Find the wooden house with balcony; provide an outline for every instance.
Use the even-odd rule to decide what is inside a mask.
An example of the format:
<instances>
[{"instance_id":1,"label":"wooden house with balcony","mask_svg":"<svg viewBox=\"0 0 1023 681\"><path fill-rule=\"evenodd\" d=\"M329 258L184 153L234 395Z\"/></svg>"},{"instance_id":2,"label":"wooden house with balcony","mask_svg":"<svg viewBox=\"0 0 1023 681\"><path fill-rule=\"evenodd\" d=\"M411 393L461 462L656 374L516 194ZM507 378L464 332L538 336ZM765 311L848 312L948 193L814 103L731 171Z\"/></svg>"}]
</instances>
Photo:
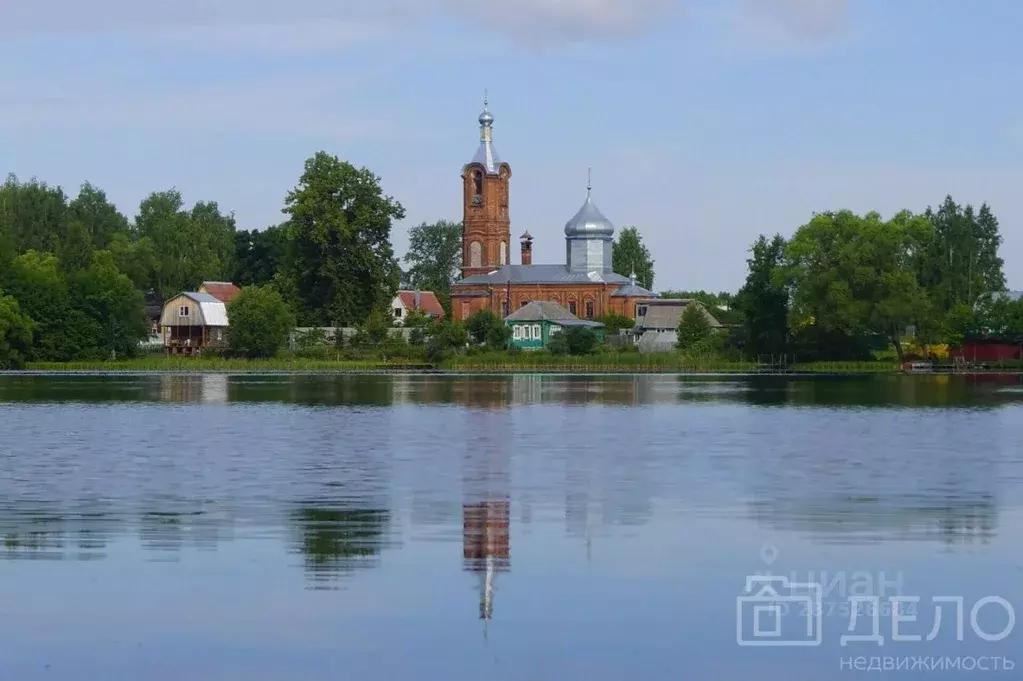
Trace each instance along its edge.
<instances>
[{"instance_id":1,"label":"wooden house with balcony","mask_svg":"<svg viewBox=\"0 0 1023 681\"><path fill-rule=\"evenodd\" d=\"M180 354L197 355L206 350L226 349L228 320L226 304L209 293L201 292L183 292L169 299L164 305L160 323L162 329L165 349L168 354Z\"/></svg>"}]
</instances>

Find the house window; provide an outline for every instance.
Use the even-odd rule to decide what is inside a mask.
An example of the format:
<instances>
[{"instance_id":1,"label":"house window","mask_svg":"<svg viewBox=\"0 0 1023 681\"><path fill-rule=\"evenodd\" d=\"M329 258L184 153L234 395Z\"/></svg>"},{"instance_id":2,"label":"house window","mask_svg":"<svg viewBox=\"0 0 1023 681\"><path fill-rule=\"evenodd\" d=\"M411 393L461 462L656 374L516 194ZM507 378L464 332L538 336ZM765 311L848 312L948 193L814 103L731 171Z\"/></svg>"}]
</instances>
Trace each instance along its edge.
<instances>
[{"instance_id":1,"label":"house window","mask_svg":"<svg viewBox=\"0 0 1023 681\"><path fill-rule=\"evenodd\" d=\"M590 300L585 300L585 315L587 319L592 319L594 316L594 301Z\"/></svg>"},{"instance_id":2,"label":"house window","mask_svg":"<svg viewBox=\"0 0 1023 681\"><path fill-rule=\"evenodd\" d=\"M395 308L393 309L394 317L397 318L401 318L402 316L402 309L400 308Z\"/></svg>"},{"instance_id":3,"label":"house window","mask_svg":"<svg viewBox=\"0 0 1023 681\"><path fill-rule=\"evenodd\" d=\"M577 308L576 301L569 301L568 306L569 312L575 316Z\"/></svg>"},{"instance_id":4,"label":"house window","mask_svg":"<svg viewBox=\"0 0 1023 681\"><path fill-rule=\"evenodd\" d=\"M179 309L179 316L186 317L184 316L189 316L189 307L187 306L180 306Z\"/></svg>"},{"instance_id":5,"label":"house window","mask_svg":"<svg viewBox=\"0 0 1023 681\"><path fill-rule=\"evenodd\" d=\"M512 332L512 338L515 340L521 340L521 326L515 325Z\"/></svg>"},{"instance_id":6,"label":"house window","mask_svg":"<svg viewBox=\"0 0 1023 681\"><path fill-rule=\"evenodd\" d=\"M532 326L532 336L533 340L541 340L542 336L541 335L541 327L538 323Z\"/></svg>"},{"instance_id":7,"label":"house window","mask_svg":"<svg viewBox=\"0 0 1023 681\"><path fill-rule=\"evenodd\" d=\"M645 317L647 313L647 305L641 305L637 304L635 314L636 317Z\"/></svg>"},{"instance_id":8,"label":"house window","mask_svg":"<svg viewBox=\"0 0 1023 681\"><path fill-rule=\"evenodd\" d=\"M549 336L553 336L561 331L561 327L557 325L552 325L549 330Z\"/></svg>"}]
</instances>

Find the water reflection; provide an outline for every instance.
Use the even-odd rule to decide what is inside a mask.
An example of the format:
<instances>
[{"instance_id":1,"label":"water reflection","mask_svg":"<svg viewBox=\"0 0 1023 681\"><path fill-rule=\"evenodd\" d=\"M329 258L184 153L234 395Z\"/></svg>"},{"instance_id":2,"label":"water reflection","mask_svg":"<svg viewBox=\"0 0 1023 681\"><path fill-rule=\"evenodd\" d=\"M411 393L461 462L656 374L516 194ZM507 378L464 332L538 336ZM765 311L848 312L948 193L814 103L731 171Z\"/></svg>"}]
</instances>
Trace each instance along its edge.
<instances>
[{"instance_id":1,"label":"water reflection","mask_svg":"<svg viewBox=\"0 0 1023 681\"><path fill-rule=\"evenodd\" d=\"M389 509L355 508L332 507L328 502L303 503L291 513L296 538L294 542L295 550L302 555L305 568L316 588L330 588L340 576L362 569L376 567L389 530L391 515Z\"/></svg>"},{"instance_id":2,"label":"water reflection","mask_svg":"<svg viewBox=\"0 0 1023 681\"><path fill-rule=\"evenodd\" d=\"M483 408L494 408L528 404L601 404L611 406L634 406L690 403L848 407L990 407L1023 402L1023 382L1019 376L876 376L845 377L759 376L723 377L679 375L588 376L580 375L449 376L428 374L394 375L245 375L241 374L163 375L108 375L98 374L45 376L10 374L0 376L0 403L51 402L124 402L213 403L238 402L320 405L357 404L367 406L454 404Z\"/></svg>"},{"instance_id":3,"label":"water reflection","mask_svg":"<svg viewBox=\"0 0 1023 681\"><path fill-rule=\"evenodd\" d=\"M794 533L820 543L927 542L948 546L987 545L1003 530L1003 509L1023 506L1023 462L1015 446L1023 434L1017 378L913 377L830 379L747 377L726 380L675 376L277 376L205 375L36 377L0 376L0 555L8 559L93 560L110 556L110 544L129 535L154 560L183 560L184 548L212 551L254 531L283 543L316 588L339 586L343 578L380 565L384 551L422 540L461 544L461 570L473 576L484 620L494 613L494 596L511 564L511 517L523 532L555 515L576 547L651 524L666 512L690 512L748 519L761 529Z\"/></svg>"}]
</instances>

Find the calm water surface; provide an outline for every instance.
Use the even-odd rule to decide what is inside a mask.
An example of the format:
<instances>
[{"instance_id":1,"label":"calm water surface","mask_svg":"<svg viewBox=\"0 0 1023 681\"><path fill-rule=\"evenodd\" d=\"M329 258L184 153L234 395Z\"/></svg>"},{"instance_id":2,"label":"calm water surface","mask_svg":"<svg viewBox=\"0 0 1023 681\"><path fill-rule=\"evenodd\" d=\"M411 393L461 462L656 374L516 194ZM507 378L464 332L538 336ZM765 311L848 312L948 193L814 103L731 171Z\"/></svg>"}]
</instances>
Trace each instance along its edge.
<instances>
[{"instance_id":1,"label":"calm water surface","mask_svg":"<svg viewBox=\"0 0 1023 681\"><path fill-rule=\"evenodd\" d=\"M386 376L5 376L0 381L0 679L319 681L329 679L560 680L823 680L870 676L871 658L890 659L892 678L1023 678L1023 668L994 671L1005 657L1023 666L1021 638L1008 612L1023 611L1023 392L1019 381L932 377L833 379L530 376L496 377ZM762 578L745 592L749 576L822 583L823 591L776 589L783 606L766 611L744 596L770 597ZM963 636L956 631L956 605L946 602L936 637L934 597L963 598ZM841 640L844 634L872 635L874 614L884 642ZM962 667L939 672L923 668L947 656ZM883 596L878 610L850 596ZM893 619L889 596L921 599L898 604ZM894 618L900 634L920 641L891 640Z\"/></svg>"}]
</instances>

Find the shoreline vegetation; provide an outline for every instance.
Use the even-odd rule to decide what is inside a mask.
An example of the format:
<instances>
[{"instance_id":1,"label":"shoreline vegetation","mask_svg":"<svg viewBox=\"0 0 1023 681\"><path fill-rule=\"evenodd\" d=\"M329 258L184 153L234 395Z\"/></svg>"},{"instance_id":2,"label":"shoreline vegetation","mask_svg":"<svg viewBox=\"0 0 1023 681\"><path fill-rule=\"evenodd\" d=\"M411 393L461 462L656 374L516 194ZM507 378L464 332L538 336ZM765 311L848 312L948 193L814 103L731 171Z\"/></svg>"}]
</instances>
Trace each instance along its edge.
<instances>
[{"instance_id":1,"label":"shoreline vegetation","mask_svg":"<svg viewBox=\"0 0 1023 681\"><path fill-rule=\"evenodd\" d=\"M285 356L263 359L208 357L180 357L159 355L121 360L29 363L20 371L5 372L11 375L37 373L333 373L372 373L503 374L515 373L622 374L684 374L727 375L769 374L782 375L891 375L903 373L897 361L799 362L782 367L749 362L682 356L677 353L623 354L598 354L586 356L557 356L544 353L525 353L518 355L495 352L447 358L441 361L409 358L352 359L348 358ZM972 370L968 373L1023 374L1020 363L1007 363L1000 366ZM938 367L930 374L955 373L951 365Z\"/></svg>"}]
</instances>

